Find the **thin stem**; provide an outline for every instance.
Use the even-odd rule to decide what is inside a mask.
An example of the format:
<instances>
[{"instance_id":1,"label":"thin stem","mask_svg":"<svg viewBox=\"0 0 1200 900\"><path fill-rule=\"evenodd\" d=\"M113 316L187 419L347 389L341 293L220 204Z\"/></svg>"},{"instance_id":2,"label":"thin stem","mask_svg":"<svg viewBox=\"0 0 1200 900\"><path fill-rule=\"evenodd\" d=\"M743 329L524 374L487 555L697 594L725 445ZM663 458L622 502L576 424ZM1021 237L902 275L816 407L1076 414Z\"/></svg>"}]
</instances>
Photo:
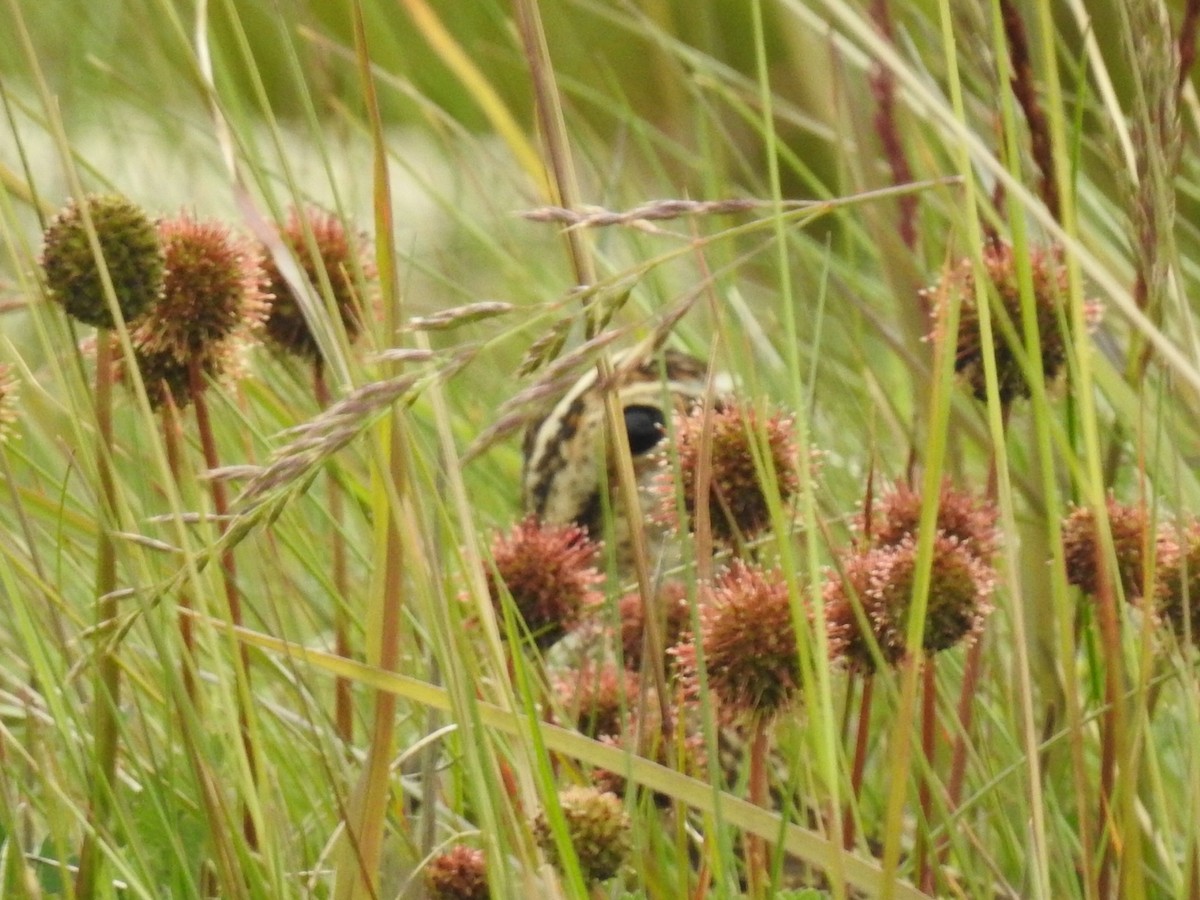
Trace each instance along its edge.
<instances>
[{"instance_id":1,"label":"thin stem","mask_svg":"<svg viewBox=\"0 0 1200 900\"><path fill-rule=\"evenodd\" d=\"M969 734L973 723L973 712L982 668L983 654L982 639L976 641L968 648L957 710L960 732L955 741L948 782L948 794L950 810L956 808L961 796L962 787L964 782Z\"/></svg>"},{"instance_id":2,"label":"thin stem","mask_svg":"<svg viewBox=\"0 0 1200 900\"><path fill-rule=\"evenodd\" d=\"M194 705L197 700L195 676L196 669L194 623L190 613L192 606L190 595L185 587L180 593L177 603L180 610L179 625L182 650L182 673L186 695ZM165 452L170 472L176 483L180 483L182 470L181 441L181 425L178 415L178 410L168 391L161 413Z\"/></svg>"},{"instance_id":3,"label":"thin stem","mask_svg":"<svg viewBox=\"0 0 1200 900\"><path fill-rule=\"evenodd\" d=\"M99 834L109 818L119 747L118 713L120 702L121 674L114 647L104 638L105 626L115 621L117 615L115 546L111 535L116 515L116 491L112 465L113 439L112 404L113 344L102 331L98 339L95 384L95 405L97 432L96 461L100 493L98 515L95 593L98 599L96 612L97 640L93 711L96 770L91 786L89 825L80 853L80 861L75 883L75 894L82 900L90 900L95 896L99 864L98 846Z\"/></svg>"},{"instance_id":4,"label":"thin stem","mask_svg":"<svg viewBox=\"0 0 1200 900\"><path fill-rule=\"evenodd\" d=\"M922 748L928 767L932 771L935 760L936 722L936 672L935 655L925 657L924 668L922 723ZM929 850L927 830L932 819L932 793L929 776L921 779L919 790L919 801L925 826L919 833L917 870L920 874L922 890L932 894L934 886L934 868Z\"/></svg>"},{"instance_id":5,"label":"thin stem","mask_svg":"<svg viewBox=\"0 0 1200 900\"><path fill-rule=\"evenodd\" d=\"M368 619L379 637L367 646L368 662L385 671L396 671L400 660L403 635L402 619L405 597L407 543L401 531L402 502L408 487L407 440L404 415L397 410L379 425L378 459L372 470L376 519L376 545L383 554L381 579L377 591L372 591ZM383 841L390 801L390 774L398 699L394 693L378 689L374 695L368 753L345 820L347 846L336 866L338 875L333 896L338 900L378 897ZM360 85L370 125L373 168L373 203L376 233L375 251L383 309L382 335L395 336L404 313L396 275L395 232L383 122L372 69L362 2L355 0L352 4L355 57Z\"/></svg>"},{"instance_id":6,"label":"thin stem","mask_svg":"<svg viewBox=\"0 0 1200 900\"><path fill-rule=\"evenodd\" d=\"M346 603L348 588L346 546L342 530L344 505L341 488L336 477L330 471L328 481L328 513L332 526L331 546L335 600L334 611L335 651L338 656L348 659L352 658L349 634L350 625ZM340 674L335 681L334 721L337 735L347 745L352 744L354 731L352 682ZM331 398L322 363L318 360L313 367L314 396L322 410L328 406Z\"/></svg>"},{"instance_id":7,"label":"thin stem","mask_svg":"<svg viewBox=\"0 0 1200 900\"><path fill-rule=\"evenodd\" d=\"M851 774L851 796L843 820L843 846L848 850L852 848L855 840L855 820L850 803L857 804L861 792L869 743L870 718L874 689L874 676L868 673L864 678L857 725L855 751Z\"/></svg>"},{"instance_id":8,"label":"thin stem","mask_svg":"<svg viewBox=\"0 0 1200 900\"><path fill-rule=\"evenodd\" d=\"M205 394L205 386L199 361L193 357L189 364L189 393L192 398L205 466L213 471L221 466ZM258 776L250 725L247 699L250 695L249 648L246 643L238 643L237 685L238 725L252 783L257 786ZM237 581L236 559L232 548L224 548L221 553L221 567L230 623L236 627L243 623L242 603ZM225 483L219 478L209 479L213 507L222 534L227 526L229 505ZM243 834L249 847L257 850L258 844L257 830L250 810L247 806L243 811Z\"/></svg>"},{"instance_id":9,"label":"thin stem","mask_svg":"<svg viewBox=\"0 0 1200 900\"><path fill-rule=\"evenodd\" d=\"M621 409L613 390L606 390L603 396L605 419L605 436L615 471L619 500L623 506L639 593L645 610L647 640L651 646L653 664L650 669L659 699L663 732L669 741L674 727L663 663L664 642L657 626L661 618L661 603L652 581L645 531L640 513L641 505ZM560 205L569 209L578 205L580 193L555 74L537 3L533 0L517 0L514 6L516 24L529 68L534 93L535 109L551 176L550 187ZM577 285L590 286L597 282L596 265L584 230L569 228L563 231ZM601 383L611 383L612 367L607 355L598 359L598 378ZM585 327L585 338L593 338L600 323L589 314Z\"/></svg>"},{"instance_id":10,"label":"thin stem","mask_svg":"<svg viewBox=\"0 0 1200 900\"><path fill-rule=\"evenodd\" d=\"M1101 566L1101 589L1098 607L1098 619L1104 652L1107 659L1104 672L1106 708L1102 718L1099 803L1098 820L1102 825L1099 837L1102 849L1098 886L1098 896L1108 897L1116 863L1116 848L1110 835L1109 827L1117 815L1117 802L1113 792L1120 737L1123 733L1119 663L1121 648L1115 594L1106 577L1107 570Z\"/></svg>"},{"instance_id":11,"label":"thin stem","mask_svg":"<svg viewBox=\"0 0 1200 900\"><path fill-rule=\"evenodd\" d=\"M767 774L767 767L770 739L769 723L765 721L756 721L749 751L749 782L748 786L750 802L766 809L769 804L769 786ZM745 837L747 876L750 897L759 900L767 896L768 880L768 862L766 846L762 837L748 832Z\"/></svg>"},{"instance_id":12,"label":"thin stem","mask_svg":"<svg viewBox=\"0 0 1200 900\"><path fill-rule=\"evenodd\" d=\"M967 748L973 720L974 704L983 663L983 641L982 637L970 645L967 651L962 684L957 709L959 731L953 746L947 793L949 809L953 811L958 805L965 776ZM986 494L989 501L995 502L998 496L999 478L996 455L994 453L990 461ZM1007 426L1011 407L1005 406L1002 412L1002 425ZM944 863L944 852L949 848L948 838L942 842L939 858Z\"/></svg>"}]
</instances>

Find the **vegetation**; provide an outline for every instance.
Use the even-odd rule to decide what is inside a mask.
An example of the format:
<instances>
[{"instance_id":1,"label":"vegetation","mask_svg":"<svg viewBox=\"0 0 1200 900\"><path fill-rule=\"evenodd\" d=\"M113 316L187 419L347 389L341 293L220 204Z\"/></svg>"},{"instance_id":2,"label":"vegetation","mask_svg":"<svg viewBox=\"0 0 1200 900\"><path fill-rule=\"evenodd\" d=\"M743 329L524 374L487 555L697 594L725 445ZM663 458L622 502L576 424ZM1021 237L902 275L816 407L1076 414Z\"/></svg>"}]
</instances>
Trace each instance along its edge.
<instances>
[{"instance_id":1,"label":"vegetation","mask_svg":"<svg viewBox=\"0 0 1200 900\"><path fill-rule=\"evenodd\" d=\"M0 3L0 238L0 895L16 897L677 897L798 896L1141 898L1200 896L1200 479L1200 338L1196 330L1200 105L1191 77L1200 7L1196 0L923 2L834 0L413 0ZM600 406L609 445L655 454L647 498L625 457L596 475L612 482L599 533L525 517L520 433L587 372L604 384L625 349L654 345L689 352L734 387L698 392L675 418L645 406L625 423L612 390Z\"/></svg>"}]
</instances>

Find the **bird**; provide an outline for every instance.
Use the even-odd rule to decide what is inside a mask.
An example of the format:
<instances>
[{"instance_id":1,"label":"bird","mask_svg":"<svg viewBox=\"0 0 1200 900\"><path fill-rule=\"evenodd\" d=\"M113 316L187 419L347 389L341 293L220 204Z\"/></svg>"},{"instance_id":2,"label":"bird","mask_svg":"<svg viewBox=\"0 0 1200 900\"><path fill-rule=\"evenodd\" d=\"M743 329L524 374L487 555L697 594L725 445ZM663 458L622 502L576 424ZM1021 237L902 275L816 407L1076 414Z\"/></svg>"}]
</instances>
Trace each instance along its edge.
<instances>
[{"instance_id":1,"label":"bird","mask_svg":"<svg viewBox=\"0 0 1200 900\"><path fill-rule=\"evenodd\" d=\"M594 539L606 541L613 550L619 572L631 573L633 556L631 531L620 489L615 459L607 447L605 428L605 385L596 369L588 370L545 415L534 420L526 430L523 452L523 503L526 513L549 525L578 525ZM641 506L632 513L641 517L652 563L662 561L667 531L655 522L653 484L669 460L660 450L668 434L668 419L702 403L708 390L723 391L727 380L723 375L712 380L716 388L710 388L709 367L702 359L672 348L655 354L645 347L614 355L612 382L607 387L616 397L622 416Z\"/></svg>"}]
</instances>

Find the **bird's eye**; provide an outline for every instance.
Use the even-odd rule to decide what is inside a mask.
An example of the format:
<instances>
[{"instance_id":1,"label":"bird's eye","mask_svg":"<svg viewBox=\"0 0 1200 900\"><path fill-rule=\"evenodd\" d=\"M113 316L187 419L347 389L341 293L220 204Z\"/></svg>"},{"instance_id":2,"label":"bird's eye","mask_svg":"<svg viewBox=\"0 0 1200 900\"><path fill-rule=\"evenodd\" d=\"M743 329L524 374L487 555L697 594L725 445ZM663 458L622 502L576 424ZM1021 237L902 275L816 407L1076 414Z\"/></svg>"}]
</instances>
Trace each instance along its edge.
<instances>
[{"instance_id":1,"label":"bird's eye","mask_svg":"<svg viewBox=\"0 0 1200 900\"><path fill-rule=\"evenodd\" d=\"M631 453L635 456L642 455L658 445L665 435L663 411L654 406L632 405L624 408L624 419Z\"/></svg>"}]
</instances>

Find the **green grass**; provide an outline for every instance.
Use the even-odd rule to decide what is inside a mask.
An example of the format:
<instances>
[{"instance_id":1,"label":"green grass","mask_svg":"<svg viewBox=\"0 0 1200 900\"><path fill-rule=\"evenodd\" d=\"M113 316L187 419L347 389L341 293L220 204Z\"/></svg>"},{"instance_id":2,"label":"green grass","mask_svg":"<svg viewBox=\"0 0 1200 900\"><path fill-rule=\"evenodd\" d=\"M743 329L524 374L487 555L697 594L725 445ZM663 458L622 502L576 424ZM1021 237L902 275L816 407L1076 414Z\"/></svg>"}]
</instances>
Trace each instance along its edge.
<instances>
[{"instance_id":1,"label":"green grass","mask_svg":"<svg viewBox=\"0 0 1200 900\"><path fill-rule=\"evenodd\" d=\"M1200 370L1195 315L1200 102L1169 61L1187 8L1152 4L1016 5L1029 55L1013 52L1010 4L891 3L889 39L868 4L837 0L597 2L432 2L305 4L131 0L102 15L87 4L0 1L11 26L0 37L0 358L18 384L0 474L0 897L418 897L427 859L461 839L486 851L492 896L736 897L747 832L767 838L776 869L808 865L822 891L916 897L924 887L946 896L1178 898L1200 891L1200 691L1194 646L1137 604L1087 598L1066 580L1060 522L1075 504L1101 509L1109 491L1171 528L1200 512L1195 456ZM671 341L732 374L745 403L794 413L800 457L820 456L756 553L786 572L799 646L800 699L777 727L769 808L748 804L747 774L680 772L547 722L547 664L517 649L520 624L493 609L487 587L490 539L521 516L519 425L535 407L510 404L543 375L519 371L532 346L557 333L571 353L606 306L614 342L580 360L577 373L671 324ZM363 336L351 346L327 313L328 282L310 295L331 400L315 398L310 367L258 347L243 379L206 392L218 464L233 468L231 517L218 519L196 416L183 410L177 443L141 392L114 387L112 438L104 438L89 332L48 301L38 264L43 226L72 195L118 190L160 217L187 209L263 238L294 204L334 209L369 233L379 293ZM934 565L935 488L945 478L997 504L1000 535L994 607L978 644L879 671L864 711L864 679L829 660L821 589L854 540L853 517L897 479L924 492L909 645L919 642ZM981 272L987 234L1014 246L1017 307L1004 315L978 277L981 333L1016 351L1032 396L1002 405L996 357L982 353L985 401L971 396L918 294L965 258ZM556 877L532 839L531 815L599 767L627 775L634 850L622 877L595 888L570 864ZM1061 378L1041 378L1031 262L1050 243L1060 248L1068 280L1057 309L1072 334ZM742 212L567 229L519 213L561 204L619 211L662 199L761 201ZM511 304L434 331L411 322L482 301ZM338 682L351 685L352 735L340 734L334 706ZM244 618L231 620L223 555L233 556ZM1011 87L1014 68L1036 90L1041 122ZM711 696L703 693L696 728L714 751ZM188 677L182 620L193 626L195 671ZM851 779L860 727L865 729L861 787ZM1092 299L1105 309L1098 326L1083 321ZM920 726L936 715L931 759ZM625 585L609 584L608 621ZM858 840L841 850L846 817ZM910 185L895 186L901 153ZM340 628L351 654L333 653Z\"/></svg>"}]
</instances>

